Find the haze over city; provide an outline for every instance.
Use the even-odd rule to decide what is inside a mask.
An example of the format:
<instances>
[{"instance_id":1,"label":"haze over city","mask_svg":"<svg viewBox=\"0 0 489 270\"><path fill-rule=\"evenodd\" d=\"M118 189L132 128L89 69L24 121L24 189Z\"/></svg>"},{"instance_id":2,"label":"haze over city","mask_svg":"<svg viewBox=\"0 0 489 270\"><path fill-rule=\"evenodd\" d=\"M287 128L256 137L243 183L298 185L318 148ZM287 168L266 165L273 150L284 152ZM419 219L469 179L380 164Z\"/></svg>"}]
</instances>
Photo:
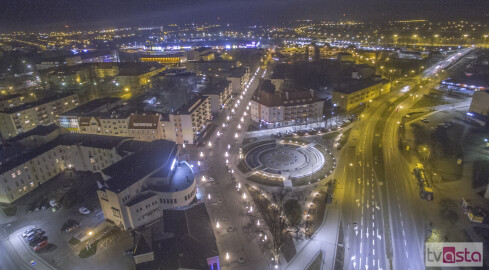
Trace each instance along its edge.
<instances>
[{"instance_id":1,"label":"haze over city","mask_svg":"<svg viewBox=\"0 0 489 270\"><path fill-rule=\"evenodd\" d=\"M152 1L42 1L3 1L0 16L0 269L166 269L254 270L267 269L308 270L401 269L489 269L489 203L489 2L484 0L368 1L268 0Z\"/></svg>"}]
</instances>

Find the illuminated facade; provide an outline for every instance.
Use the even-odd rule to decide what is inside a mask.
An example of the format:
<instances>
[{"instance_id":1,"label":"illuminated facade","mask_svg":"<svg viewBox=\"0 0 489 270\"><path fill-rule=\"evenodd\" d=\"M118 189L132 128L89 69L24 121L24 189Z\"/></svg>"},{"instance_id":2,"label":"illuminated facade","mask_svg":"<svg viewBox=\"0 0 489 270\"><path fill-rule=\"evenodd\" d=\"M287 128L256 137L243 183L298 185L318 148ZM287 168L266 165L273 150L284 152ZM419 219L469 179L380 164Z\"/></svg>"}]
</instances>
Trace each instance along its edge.
<instances>
[{"instance_id":1,"label":"illuminated facade","mask_svg":"<svg viewBox=\"0 0 489 270\"><path fill-rule=\"evenodd\" d=\"M344 86L337 87L332 90L332 102L334 105L344 109L348 111L359 106L368 102L379 96L386 94L390 91L390 82L386 80L376 81L371 81L355 80L355 83L347 84Z\"/></svg>"},{"instance_id":2,"label":"illuminated facade","mask_svg":"<svg viewBox=\"0 0 489 270\"><path fill-rule=\"evenodd\" d=\"M273 93L265 91L256 91L251 100L251 119L260 126L265 126L269 128L296 125L319 122L323 117L323 112L324 100L318 98L314 96L314 92L312 90L308 91L297 91L291 92L287 91L282 94Z\"/></svg>"},{"instance_id":3,"label":"illuminated facade","mask_svg":"<svg viewBox=\"0 0 489 270\"><path fill-rule=\"evenodd\" d=\"M34 128L38 125L48 125L55 122L59 115L78 106L79 105L78 96L75 94L63 95L53 96L45 99L4 110L0 112L0 133L3 138L8 139L14 137L19 134L30 130Z\"/></svg>"},{"instance_id":4,"label":"illuminated facade","mask_svg":"<svg viewBox=\"0 0 489 270\"><path fill-rule=\"evenodd\" d=\"M192 169L188 163L178 161L178 146L173 142L161 140L150 143L140 142L133 144L126 142L119 147L128 151L139 150L119 162L102 171L105 181L99 183L101 187L98 191L98 195L105 218L125 230L135 229L162 218L163 210L189 205L196 196L196 183Z\"/></svg>"},{"instance_id":5,"label":"illuminated facade","mask_svg":"<svg viewBox=\"0 0 489 270\"><path fill-rule=\"evenodd\" d=\"M5 203L11 203L30 192L32 192L40 185L48 181L67 169L74 169L82 171L87 171L98 172L121 159L115 148L124 138L104 137L91 137L86 135L74 134L64 134L46 143L39 147L27 152L11 158L0 167L0 202Z\"/></svg>"}]
</instances>

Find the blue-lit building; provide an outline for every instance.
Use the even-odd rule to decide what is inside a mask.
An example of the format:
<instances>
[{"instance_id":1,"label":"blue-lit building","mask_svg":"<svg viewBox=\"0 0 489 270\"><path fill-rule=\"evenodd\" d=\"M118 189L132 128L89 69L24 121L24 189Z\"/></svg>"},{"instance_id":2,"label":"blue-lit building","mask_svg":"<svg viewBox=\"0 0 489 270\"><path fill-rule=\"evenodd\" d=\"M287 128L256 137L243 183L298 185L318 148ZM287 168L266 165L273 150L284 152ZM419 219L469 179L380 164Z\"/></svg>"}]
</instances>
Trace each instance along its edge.
<instances>
[{"instance_id":1,"label":"blue-lit building","mask_svg":"<svg viewBox=\"0 0 489 270\"><path fill-rule=\"evenodd\" d=\"M132 141L124 141L117 149L120 155L125 156L122 160L103 170L102 174L105 181L99 183L98 195L105 218L125 230L130 230L142 227L163 217L163 210L181 207L188 205L194 200L196 193L196 183L191 166L187 162L178 162L178 145L174 142L163 140L157 140L152 142Z\"/></svg>"}]
</instances>

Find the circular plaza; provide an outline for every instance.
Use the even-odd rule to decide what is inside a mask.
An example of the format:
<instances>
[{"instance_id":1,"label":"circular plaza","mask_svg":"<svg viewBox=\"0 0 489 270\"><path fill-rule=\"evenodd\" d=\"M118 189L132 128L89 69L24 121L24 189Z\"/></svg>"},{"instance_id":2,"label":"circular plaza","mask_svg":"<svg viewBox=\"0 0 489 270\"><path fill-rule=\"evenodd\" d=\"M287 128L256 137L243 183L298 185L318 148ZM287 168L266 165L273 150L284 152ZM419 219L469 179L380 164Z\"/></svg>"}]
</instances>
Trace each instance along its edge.
<instances>
[{"instance_id":1,"label":"circular plaza","mask_svg":"<svg viewBox=\"0 0 489 270\"><path fill-rule=\"evenodd\" d=\"M325 149L320 146L313 143L294 141L272 140L260 140L243 145L240 156L241 160L238 167L241 171L249 176L248 179L262 184L271 185L296 186L301 185L310 184L328 176L331 172L331 164L335 162L331 153L325 152ZM300 181L305 178L309 179L305 181Z\"/></svg>"}]
</instances>

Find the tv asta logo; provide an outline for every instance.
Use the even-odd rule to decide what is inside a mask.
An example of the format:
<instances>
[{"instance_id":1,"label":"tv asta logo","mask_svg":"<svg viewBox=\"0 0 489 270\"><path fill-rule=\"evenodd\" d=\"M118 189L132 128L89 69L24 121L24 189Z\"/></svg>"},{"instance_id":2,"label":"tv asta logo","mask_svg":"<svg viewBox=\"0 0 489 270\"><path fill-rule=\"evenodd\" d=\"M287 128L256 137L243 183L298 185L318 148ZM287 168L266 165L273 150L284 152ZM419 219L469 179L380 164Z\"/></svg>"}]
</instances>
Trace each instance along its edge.
<instances>
[{"instance_id":1,"label":"tv asta logo","mask_svg":"<svg viewBox=\"0 0 489 270\"><path fill-rule=\"evenodd\" d=\"M425 256L426 262L426 266L483 266L482 247L482 243L426 243L426 252Z\"/></svg>"}]
</instances>

